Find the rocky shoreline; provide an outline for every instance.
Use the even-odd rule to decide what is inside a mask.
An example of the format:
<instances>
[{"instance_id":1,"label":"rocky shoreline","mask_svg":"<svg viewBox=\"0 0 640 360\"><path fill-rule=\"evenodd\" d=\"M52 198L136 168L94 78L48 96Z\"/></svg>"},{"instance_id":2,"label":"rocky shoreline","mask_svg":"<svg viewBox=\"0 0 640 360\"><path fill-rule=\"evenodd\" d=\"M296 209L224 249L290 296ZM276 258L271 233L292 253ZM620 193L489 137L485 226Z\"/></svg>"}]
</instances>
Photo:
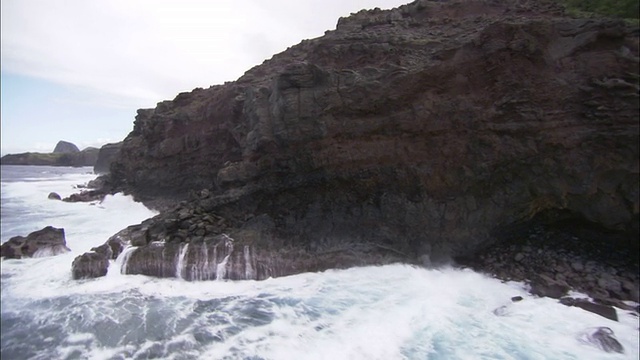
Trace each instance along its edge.
<instances>
[{"instance_id":1,"label":"rocky shoreline","mask_svg":"<svg viewBox=\"0 0 640 360\"><path fill-rule=\"evenodd\" d=\"M640 281L638 254L627 242L632 240L632 235L609 231L590 224L561 221L553 224L546 224L542 222L531 222L529 225L499 236L499 240L468 256L460 257L456 259L459 266L468 267L505 281L516 281L528 283L531 294L559 299L561 303L570 306L578 306L616 321L615 311L607 308L613 306L636 314L640 313L639 297ZM592 300L588 301L571 297L570 290L588 295Z\"/></svg>"},{"instance_id":2,"label":"rocky shoreline","mask_svg":"<svg viewBox=\"0 0 640 360\"><path fill-rule=\"evenodd\" d=\"M62 200L95 202L108 193L123 192L162 212L158 216L117 232L106 244L74 262L73 278L100 276L123 249L132 246L124 273L198 280L227 279L260 279L328 269L399 262L434 267L454 261L505 280L528 281L533 294L557 298L567 305L597 309L602 316L614 318L610 305L637 310L623 301L638 301L639 178L638 29L620 20L601 18L574 18L555 2L510 0L500 2L418 0L392 10L364 10L338 20L336 28L315 39L303 41L244 73L237 81L183 93L150 109L139 109L131 132L113 154L109 174L92 184L97 188ZM568 297L570 288L588 294L593 302Z\"/></svg>"}]
</instances>

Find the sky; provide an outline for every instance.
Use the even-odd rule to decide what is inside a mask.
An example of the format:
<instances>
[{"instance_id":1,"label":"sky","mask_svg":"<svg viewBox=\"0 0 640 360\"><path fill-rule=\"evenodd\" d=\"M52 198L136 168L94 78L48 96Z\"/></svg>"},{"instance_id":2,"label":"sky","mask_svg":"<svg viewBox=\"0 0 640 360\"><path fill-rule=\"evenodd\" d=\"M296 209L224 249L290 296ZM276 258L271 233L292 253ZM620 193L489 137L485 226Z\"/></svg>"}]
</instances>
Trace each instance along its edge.
<instances>
[{"instance_id":1,"label":"sky","mask_svg":"<svg viewBox=\"0 0 640 360\"><path fill-rule=\"evenodd\" d=\"M2 0L0 4L1 26L0 118L1 154L28 152L51 152L59 140L71 141L81 149L90 146L99 147L106 143L122 141L132 129L136 110L140 108L153 108L160 101L173 99L178 93L235 80L246 71L303 40L322 36L326 30L335 29L338 18L363 9L396 7L411 0L105 0L101 1L73 0Z\"/></svg>"}]
</instances>

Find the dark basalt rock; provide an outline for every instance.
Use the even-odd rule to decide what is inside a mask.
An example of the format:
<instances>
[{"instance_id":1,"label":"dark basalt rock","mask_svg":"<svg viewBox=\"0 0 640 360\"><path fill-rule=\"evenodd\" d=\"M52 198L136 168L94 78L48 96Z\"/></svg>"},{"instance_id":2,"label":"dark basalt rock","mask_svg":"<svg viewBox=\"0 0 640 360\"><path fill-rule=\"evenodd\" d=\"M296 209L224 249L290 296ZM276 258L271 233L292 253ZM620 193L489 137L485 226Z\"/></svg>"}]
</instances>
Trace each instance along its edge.
<instances>
[{"instance_id":1,"label":"dark basalt rock","mask_svg":"<svg viewBox=\"0 0 640 360\"><path fill-rule=\"evenodd\" d=\"M638 313L638 309L625 303L625 299L637 302L640 283L638 252L629 251L630 244L626 243L626 235L615 232L606 231L591 224L568 221L563 214L553 213L541 218L536 218L518 230L513 230L501 235L495 242L473 256L456 258L458 264L469 266L478 271L493 274L502 280L525 281L531 283L531 292L539 296L562 297L568 288L590 295L594 302L563 297L560 302L570 306L577 306L614 320L618 318L614 307ZM548 224L551 218L556 220L552 224Z\"/></svg>"},{"instance_id":2,"label":"dark basalt rock","mask_svg":"<svg viewBox=\"0 0 640 360\"><path fill-rule=\"evenodd\" d=\"M578 307L606 318L614 321L618 321L617 311L611 306L602 304L598 304L590 301L586 299L576 299L569 297L564 298L560 299L560 303L569 306L573 306Z\"/></svg>"},{"instance_id":3,"label":"dark basalt rock","mask_svg":"<svg viewBox=\"0 0 640 360\"><path fill-rule=\"evenodd\" d=\"M10 239L0 246L0 256L7 258L40 257L57 255L71 251L66 245L64 229L48 226L40 230L30 233L27 237L17 236Z\"/></svg>"},{"instance_id":4,"label":"dark basalt rock","mask_svg":"<svg viewBox=\"0 0 640 360\"><path fill-rule=\"evenodd\" d=\"M122 141L117 143L113 143L107 144L101 147L99 151L97 159L94 166L94 172L97 174L104 174L109 173L111 164L117 156L120 149L122 145Z\"/></svg>"},{"instance_id":5,"label":"dark basalt rock","mask_svg":"<svg viewBox=\"0 0 640 360\"><path fill-rule=\"evenodd\" d=\"M109 267L109 260L117 258L128 243L123 243L123 241L117 234L112 237L104 244L100 246L92 248L90 252L85 253L82 255L75 258L72 264L72 273L73 279L80 279L101 277L106 275Z\"/></svg>"},{"instance_id":6,"label":"dark basalt rock","mask_svg":"<svg viewBox=\"0 0 640 360\"><path fill-rule=\"evenodd\" d=\"M55 200L61 200L61 196L57 193L55 192L51 192L50 194L49 192L48 199Z\"/></svg>"},{"instance_id":7,"label":"dark basalt rock","mask_svg":"<svg viewBox=\"0 0 640 360\"><path fill-rule=\"evenodd\" d=\"M563 284L548 277L544 275L540 275L537 279L531 282L531 286L530 293L542 297L548 297L552 298L559 299L567 293L570 288L567 284Z\"/></svg>"},{"instance_id":8,"label":"dark basalt rock","mask_svg":"<svg viewBox=\"0 0 640 360\"><path fill-rule=\"evenodd\" d=\"M615 338L614 333L610 328L606 327L595 327L597 328L592 328L585 331L578 336L579 341L589 345L594 346L606 352L613 353L624 353L624 348L620 342Z\"/></svg>"},{"instance_id":9,"label":"dark basalt rock","mask_svg":"<svg viewBox=\"0 0 640 360\"><path fill-rule=\"evenodd\" d=\"M73 279L95 278L105 276L107 273L109 265L109 259L104 252L93 252L88 252L75 258L72 264L72 275ZM102 245L99 249L102 250Z\"/></svg>"},{"instance_id":10,"label":"dark basalt rock","mask_svg":"<svg viewBox=\"0 0 640 360\"><path fill-rule=\"evenodd\" d=\"M113 252L112 247L108 244L103 244L103 245L96 247L92 248L91 251L95 252L101 255L105 258L108 259L112 259L113 257Z\"/></svg>"},{"instance_id":11,"label":"dark basalt rock","mask_svg":"<svg viewBox=\"0 0 640 360\"><path fill-rule=\"evenodd\" d=\"M346 243L339 247L318 251L314 251L292 247L277 247L260 241L261 234L248 228L233 232L231 237L221 232L227 227L217 218L208 214L199 219L198 215L189 214L185 209L179 209L175 212L168 212L151 219L140 225L128 227L112 237L107 243L130 244L138 247L127 254L122 271L126 274L140 274L159 277L178 277L189 281L202 280L260 280L272 277L284 276L309 271L320 271L332 268L344 268L355 265L377 265L409 260L386 248L371 244ZM163 223L162 227L154 226ZM146 223L154 223L150 227ZM233 240L235 235L239 240ZM159 241L149 239L164 239Z\"/></svg>"},{"instance_id":12,"label":"dark basalt rock","mask_svg":"<svg viewBox=\"0 0 640 360\"><path fill-rule=\"evenodd\" d=\"M338 21L337 28L316 39L306 40L245 73L238 81L180 94L172 101L160 102L155 109L141 109L110 170L109 181L113 191L124 191L149 204L167 203L165 215L142 225L134 262L156 263L158 250L149 243L164 243L172 263L182 244L225 233L259 257L277 256L297 264L277 274L377 262L380 251L407 262L438 264L458 255L474 254L481 246L496 240L492 235L499 229L554 209L564 210L577 218L628 234L621 247L635 250L638 245L638 162L640 150L638 143L638 33L623 22L606 19L575 19L563 16L562 8L540 1L470 1L419 1L388 11L363 11ZM147 272L162 276L177 272L170 266L149 265ZM191 203L185 213L169 209L181 200ZM320 255L334 250L345 256L335 264L332 257ZM207 188L206 198L188 197ZM313 260L294 262L297 254ZM516 262L529 261L523 252ZM213 222L202 219L215 216L222 218ZM145 250L154 261L143 260Z\"/></svg>"},{"instance_id":13,"label":"dark basalt rock","mask_svg":"<svg viewBox=\"0 0 640 360\"><path fill-rule=\"evenodd\" d=\"M62 201L69 202L83 202L102 201L107 194L104 190L88 190L86 191L81 191L80 193L76 193L62 199Z\"/></svg>"}]
</instances>

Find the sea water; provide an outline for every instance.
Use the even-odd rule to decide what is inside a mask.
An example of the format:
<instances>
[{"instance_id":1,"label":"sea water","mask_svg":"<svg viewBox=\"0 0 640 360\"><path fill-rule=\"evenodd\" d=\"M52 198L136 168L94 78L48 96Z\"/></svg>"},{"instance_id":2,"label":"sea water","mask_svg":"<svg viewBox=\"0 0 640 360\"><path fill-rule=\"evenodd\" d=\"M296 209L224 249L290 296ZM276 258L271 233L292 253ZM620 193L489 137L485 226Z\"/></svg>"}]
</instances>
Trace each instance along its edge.
<instances>
[{"instance_id":1,"label":"sea water","mask_svg":"<svg viewBox=\"0 0 640 360\"><path fill-rule=\"evenodd\" d=\"M217 281L189 282L179 279L160 279L138 275L122 275L120 271L125 255L113 262L106 277L79 281L71 279L71 263L75 257L104 242L117 231L156 214L123 194L108 196L103 202L69 203L46 199L52 190L64 197L78 191L76 186L95 178L90 168L2 166L1 199L2 203L1 242L17 235L24 235L49 225L64 228L70 253L53 257L1 261L2 284L0 357L4 360L13 359L418 359L639 359L638 318L618 308L619 323L579 309L563 306L553 299L532 297L522 283L503 282L471 271L449 267L429 269L399 264L310 273L261 281ZM610 327L625 350L624 354L607 353L584 340L584 333L601 326ZM513 296L523 296L523 301L511 303Z\"/></svg>"}]
</instances>

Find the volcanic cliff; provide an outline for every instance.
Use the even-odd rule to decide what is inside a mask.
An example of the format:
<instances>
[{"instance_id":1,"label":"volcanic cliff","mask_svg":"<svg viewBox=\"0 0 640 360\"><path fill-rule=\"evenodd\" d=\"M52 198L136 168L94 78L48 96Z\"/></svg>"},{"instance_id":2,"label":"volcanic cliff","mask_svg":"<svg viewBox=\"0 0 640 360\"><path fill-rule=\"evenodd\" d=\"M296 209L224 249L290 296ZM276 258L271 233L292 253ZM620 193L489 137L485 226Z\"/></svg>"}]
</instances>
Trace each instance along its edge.
<instances>
[{"instance_id":1,"label":"volcanic cliff","mask_svg":"<svg viewBox=\"0 0 640 360\"><path fill-rule=\"evenodd\" d=\"M639 208L638 81L638 30L616 19L572 19L553 1L419 1L394 9L361 11L338 21L336 29L317 39L305 40L244 73L237 81L179 94L174 100L160 102L155 109L138 110L133 130L126 138L107 180L111 191L127 191L138 199L165 209L163 213L110 239L115 257L126 243L141 246L130 255L126 272L197 279L224 278L262 278L304 271L401 260L429 264L472 252L501 232L548 212L629 234L637 233Z\"/></svg>"}]
</instances>

